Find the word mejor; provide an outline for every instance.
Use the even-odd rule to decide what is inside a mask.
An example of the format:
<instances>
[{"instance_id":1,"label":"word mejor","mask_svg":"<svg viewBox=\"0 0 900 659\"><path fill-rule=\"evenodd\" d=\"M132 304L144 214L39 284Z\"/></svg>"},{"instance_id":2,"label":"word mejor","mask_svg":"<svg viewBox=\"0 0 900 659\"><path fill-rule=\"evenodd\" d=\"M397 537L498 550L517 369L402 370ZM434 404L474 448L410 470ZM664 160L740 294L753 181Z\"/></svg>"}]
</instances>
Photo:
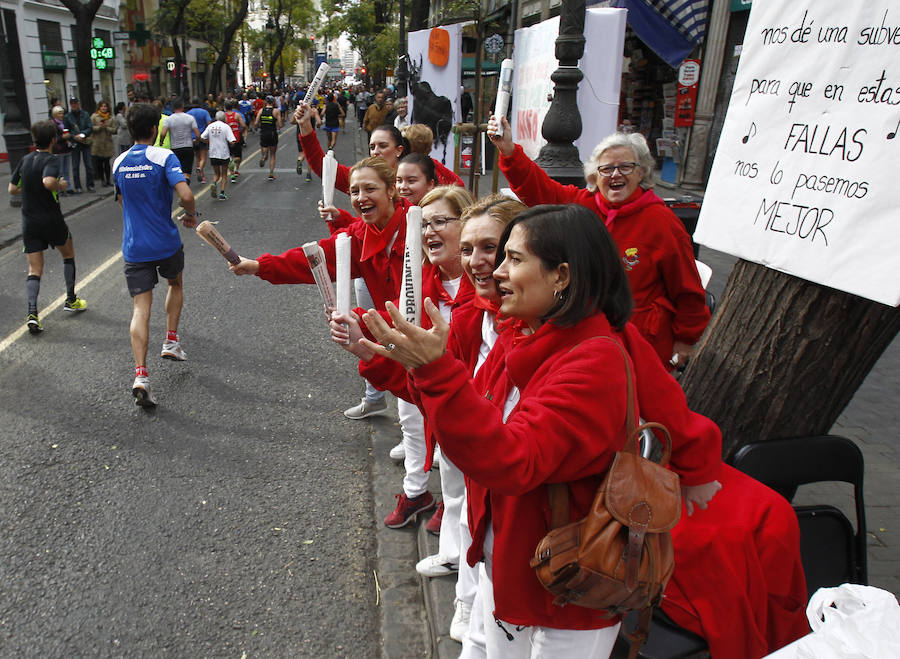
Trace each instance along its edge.
<instances>
[{"instance_id":1,"label":"word mejor","mask_svg":"<svg viewBox=\"0 0 900 659\"><path fill-rule=\"evenodd\" d=\"M803 15L800 25L792 29L790 26L768 27L761 30L761 36L765 45L787 43L809 43L813 35L815 19L811 17L807 22L808 14L808 9ZM858 30L856 44L861 45L900 45L900 26L893 26L888 24L888 10L885 10L880 25L864 26ZM847 43L849 28L845 26L820 26L815 28L815 40L819 43Z\"/></svg>"}]
</instances>

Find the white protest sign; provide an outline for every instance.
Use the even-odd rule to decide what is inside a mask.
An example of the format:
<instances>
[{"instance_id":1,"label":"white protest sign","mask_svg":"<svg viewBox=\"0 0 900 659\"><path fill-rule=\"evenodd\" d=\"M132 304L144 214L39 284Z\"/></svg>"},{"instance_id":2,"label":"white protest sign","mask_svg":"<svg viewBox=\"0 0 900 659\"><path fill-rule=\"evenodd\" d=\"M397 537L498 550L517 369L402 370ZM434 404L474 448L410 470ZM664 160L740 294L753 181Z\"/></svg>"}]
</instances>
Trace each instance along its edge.
<instances>
[{"instance_id":1,"label":"white protest sign","mask_svg":"<svg viewBox=\"0 0 900 659\"><path fill-rule=\"evenodd\" d=\"M585 52L578 65L584 76L579 85L577 102L582 121L582 134L575 144L582 160L588 160L594 148L604 138L615 131L617 123L626 19L626 10L613 8L595 8L586 10L585 23ZM514 56L515 71L513 91L511 123L514 141L522 146L528 158L537 159L541 147L546 143L541 134L541 127L551 104L547 96L553 94L553 83L549 77L560 65L555 56L555 42L559 32L559 16L530 27L516 30Z\"/></svg>"},{"instance_id":2,"label":"white protest sign","mask_svg":"<svg viewBox=\"0 0 900 659\"><path fill-rule=\"evenodd\" d=\"M803 3L785 3L780 0L754 0L743 44L741 58L694 239L704 245L827 286L894 306L900 305L900 279L895 272L900 261L900 241L895 204L897 184L892 165L900 156L900 55L900 8L894 0L821 0Z\"/></svg>"}]
</instances>

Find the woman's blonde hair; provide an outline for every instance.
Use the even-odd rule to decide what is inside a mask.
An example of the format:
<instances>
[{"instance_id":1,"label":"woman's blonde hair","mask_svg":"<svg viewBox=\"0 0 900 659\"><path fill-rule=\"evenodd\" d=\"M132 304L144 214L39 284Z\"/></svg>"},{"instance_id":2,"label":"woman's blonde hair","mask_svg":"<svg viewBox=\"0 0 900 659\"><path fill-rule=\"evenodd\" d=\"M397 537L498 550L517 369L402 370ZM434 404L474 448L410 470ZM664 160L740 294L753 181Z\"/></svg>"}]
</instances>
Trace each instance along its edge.
<instances>
[{"instance_id":1,"label":"woman's blonde hair","mask_svg":"<svg viewBox=\"0 0 900 659\"><path fill-rule=\"evenodd\" d=\"M642 177L639 183L640 187L647 189L652 188L654 181L654 172L655 161L650 151L646 140L641 133L615 133L603 139L593 151L590 158L584 164L584 171L588 189L595 192L598 188L597 183L597 169L600 159L605 151L617 147L623 147L631 149L642 172Z\"/></svg>"},{"instance_id":2,"label":"woman's blonde hair","mask_svg":"<svg viewBox=\"0 0 900 659\"><path fill-rule=\"evenodd\" d=\"M461 216L474 202L472 197L468 190L459 186L453 185L447 185L434 188L426 194L420 201L419 206L424 207L437 201L443 199L447 201L455 208L455 212Z\"/></svg>"},{"instance_id":3,"label":"woman's blonde hair","mask_svg":"<svg viewBox=\"0 0 900 659\"><path fill-rule=\"evenodd\" d=\"M431 129L426 125L422 124L411 124L402 129L402 134L409 142L411 151L417 153L421 153L426 155L430 154L434 140L433 133Z\"/></svg>"},{"instance_id":4,"label":"woman's blonde hair","mask_svg":"<svg viewBox=\"0 0 900 659\"><path fill-rule=\"evenodd\" d=\"M350 178L356 172L367 168L373 170L376 174L385 184L388 191L395 188L396 180L396 174L394 169L382 158L378 156L371 156L363 159L359 161L350 168ZM391 195L392 200L396 195Z\"/></svg>"},{"instance_id":5,"label":"woman's blonde hair","mask_svg":"<svg viewBox=\"0 0 900 659\"><path fill-rule=\"evenodd\" d=\"M470 219L478 216L485 215L505 226L520 213L527 209L526 205L520 201L498 193L494 193L477 201L465 209L461 215L461 223L463 224Z\"/></svg>"},{"instance_id":6,"label":"woman's blonde hair","mask_svg":"<svg viewBox=\"0 0 900 659\"><path fill-rule=\"evenodd\" d=\"M64 114L65 112L64 108L59 105L52 107L51 114L55 116L57 113Z\"/></svg>"}]
</instances>

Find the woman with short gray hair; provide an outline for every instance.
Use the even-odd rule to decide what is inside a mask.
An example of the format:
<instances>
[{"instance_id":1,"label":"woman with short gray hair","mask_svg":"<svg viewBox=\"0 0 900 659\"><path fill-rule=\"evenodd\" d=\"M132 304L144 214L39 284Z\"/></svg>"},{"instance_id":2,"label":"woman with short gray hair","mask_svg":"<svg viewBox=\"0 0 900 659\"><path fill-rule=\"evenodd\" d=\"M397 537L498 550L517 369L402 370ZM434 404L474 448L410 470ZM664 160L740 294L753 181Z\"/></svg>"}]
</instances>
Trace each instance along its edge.
<instances>
[{"instance_id":1,"label":"woman with short gray hair","mask_svg":"<svg viewBox=\"0 0 900 659\"><path fill-rule=\"evenodd\" d=\"M613 237L626 270L635 304L632 321L656 350L663 363L670 369L686 364L710 319L705 294L695 263L690 238L681 221L652 190L654 161L645 138L639 134L614 133L600 142L584 166L586 188L561 184L553 180L513 142L510 125L505 118L501 118L503 133L499 136L496 116L488 124L488 135L500 153L499 166L514 191L526 205L573 203L587 207L602 219Z\"/></svg>"}]
</instances>

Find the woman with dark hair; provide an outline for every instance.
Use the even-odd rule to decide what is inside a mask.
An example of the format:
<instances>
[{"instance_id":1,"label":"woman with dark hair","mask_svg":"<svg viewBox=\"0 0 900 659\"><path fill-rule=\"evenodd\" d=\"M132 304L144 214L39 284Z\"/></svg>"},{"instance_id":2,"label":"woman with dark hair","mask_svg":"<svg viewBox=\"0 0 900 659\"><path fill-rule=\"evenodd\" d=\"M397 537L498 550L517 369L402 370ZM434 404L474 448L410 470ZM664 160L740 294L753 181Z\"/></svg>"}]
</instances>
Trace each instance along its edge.
<instances>
[{"instance_id":1,"label":"woman with dark hair","mask_svg":"<svg viewBox=\"0 0 900 659\"><path fill-rule=\"evenodd\" d=\"M387 306L395 327L389 327L378 314L367 312L363 320L380 343L359 339L360 346L401 363L409 372L410 383L444 453L466 473L473 542L468 554L470 566L484 559L479 590L484 616L495 621L485 625L487 657L573 656L608 657L615 641L620 617L574 605L558 606L537 579L529 563L537 544L550 527L548 483L567 483L572 520L585 516L616 451L625 446L626 378L622 352L613 342L626 349L638 384L637 405L648 408L673 431L678 450L671 462L682 478L687 510L693 505L705 506L718 489L720 434L715 424L690 411L678 384L665 372L654 350L628 321L633 306L627 278L612 237L589 210L574 206L539 206L519 215L504 230L498 251L500 263L494 273L500 298L499 312L510 319L473 381L470 370L447 350L449 328L430 299L424 303L434 327L428 331L407 323L392 304Z\"/></svg>"},{"instance_id":2,"label":"woman with dark hair","mask_svg":"<svg viewBox=\"0 0 900 659\"><path fill-rule=\"evenodd\" d=\"M438 186L433 160L429 157L414 153L410 153L402 158L398 164L396 178L398 193L405 198L413 205L417 205L427 193Z\"/></svg>"},{"instance_id":3,"label":"woman with dark hair","mask_svg":"<svg viewBox=\"0 0 900 659\"><path fill-rule=\"evenodd\" d=\"M104 99L98 103L95 113L91 115L93 129L92 154L94 171L98 179L102 179L104 187L112 187L110 159L118 153L114 144L114 137L118 130L118 124L111 112L110 103Z\"/></svg>"},{"instance_id":4,"label":"woman with dark hair","mask_svg":"<svg viewBox=\"0 0 900 659\"><path fill-rule=\"evenodd\" d=\"M114 118L117 128L117 152L120 154L129 149L133 142L133 140L127 126L126 109L126 104L120 101L116 106Z\"/></svg>"},{"instance_id":5,"label":"woman with dark hair","mask_svg":"<svg viewBox=\"0 0 900 659\"><path fill-rule=\"evenodd\" d=\"M685 365L710 319L704 290L697 270L689 237L681 221L652 190L654 161L643 135L616 133L606 138L598 145L585 165L587 188L561 184L554 181L513 142L508 121L502 117L503 135L497 136L497 120L493 116L488 125L488 135L500 152L499 165L515 193L528 205L554 203L576 203L589 209L602 219L616 242L620 259L624 264L635 302L633 322L652 345L668 368Z\"/></svg>"}]
</instances>

